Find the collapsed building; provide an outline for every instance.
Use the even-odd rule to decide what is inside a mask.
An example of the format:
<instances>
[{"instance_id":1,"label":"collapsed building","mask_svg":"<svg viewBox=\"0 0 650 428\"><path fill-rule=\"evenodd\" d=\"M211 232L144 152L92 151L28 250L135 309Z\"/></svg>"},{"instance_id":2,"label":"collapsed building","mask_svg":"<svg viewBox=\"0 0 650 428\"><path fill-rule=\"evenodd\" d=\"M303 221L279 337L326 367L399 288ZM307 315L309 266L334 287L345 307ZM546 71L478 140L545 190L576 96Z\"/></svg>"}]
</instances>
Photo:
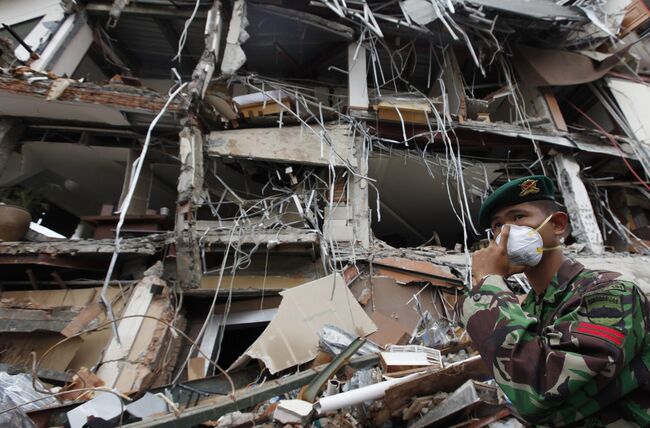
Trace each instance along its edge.
<instances>
[{"instance_id":1,"label":"collapsed building","mask_svg":"<svg viewBox=\"0 0 650 428\"><path fill-rule=\"evenodd\" d=\"M649 4L643 0L531 0L526 2L483 0L133 0L4 0L0 6L0 206L0 291L1 420L14 426L93 426L93 418L124 426L250 426L285 423L342 426L486 426L501 419L515 425L516 417L487 379L465 333L456 325L452 304L468 283L470 253L491 238L477 224L478 207L492 190L512 178L543 173L556 181L557 199L570 216L573 231L565 238L566 250L587 266L620 271L650 293L647 263L650 250L650 85ZM522 293L530 289L522 276L511 284ZM365 394L372 385L380 387L378 395Z\"/></svg>"}]
</instances>

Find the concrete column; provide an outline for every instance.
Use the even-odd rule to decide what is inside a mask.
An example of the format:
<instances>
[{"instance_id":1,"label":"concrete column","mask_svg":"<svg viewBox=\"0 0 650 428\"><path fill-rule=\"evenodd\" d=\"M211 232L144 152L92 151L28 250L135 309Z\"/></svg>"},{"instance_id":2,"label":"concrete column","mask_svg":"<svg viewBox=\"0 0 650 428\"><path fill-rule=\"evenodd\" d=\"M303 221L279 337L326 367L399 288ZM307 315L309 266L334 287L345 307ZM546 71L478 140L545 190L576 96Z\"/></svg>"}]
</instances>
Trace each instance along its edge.
<instances>
[{"instance_id":1,"label":"concrete column","mask_svg":"<svg viewBox=\"0 0 650 428\"><path fill-rule=\"evenodd\" d=\"M364 110L368 108L369 100L368 96L366 64L366 48L355 43L348 45L348 79L349 107L352 109L360 109Z\"/></svg>"},{"instance_id":2,"label":"concrete column","mask_svg":"<svg viewBox=\"0 0 650 428\"><path fill-rule=\"evenodd\" d=\"M559 153L554 156L554 160L558 174L558 180L559 188L563 196L564 202L571 221L572 231L578 243L585 244L587 249L595 254L601 254L603 251L603 238L590 200L584 184L579 175L580 167L573 156Z\"/></svg>"},{"instance_id":3,"label":"concrete column","mask_svg":"<svg viewBox=\"0 0 650 428\"><path fill-rule=\"evenodd\" d=\"M202 273L201 259L197 241L193 205L200 202L203 189L203 136L197 127L185 127L180 134L180 146L179 153L181 161L181 171L179 176L177 189L178 193L175 229L176 243L176 256L177 278L182 288L195 288L199 286Z\"/></svg>"},{"instance_id":4,"label":"concrete column","mask_svg":"<svg viewBox=\"0 0 650 428\"><path fill-rule=\"evenodd\" d=\"M349 173L348 177L349 195L348 203L351 208L352 220L352 225L356 242L364 248L368 248L370 243L370 216L368 190L368 185L366 180L360 177L367 175L368 171L367 158L364 152L364 143L363 139L357 136L354 140L354 158L356 162L356 167L359 177Z\"/></svg>"}]
</instances>

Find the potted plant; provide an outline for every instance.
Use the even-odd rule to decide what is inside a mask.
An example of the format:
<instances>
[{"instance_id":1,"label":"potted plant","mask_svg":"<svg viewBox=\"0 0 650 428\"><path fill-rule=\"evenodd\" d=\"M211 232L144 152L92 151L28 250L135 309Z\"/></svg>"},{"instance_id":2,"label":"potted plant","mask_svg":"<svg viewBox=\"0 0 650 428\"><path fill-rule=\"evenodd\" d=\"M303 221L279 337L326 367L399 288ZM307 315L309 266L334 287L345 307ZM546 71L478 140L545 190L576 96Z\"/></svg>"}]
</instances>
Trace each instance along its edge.
<instances>
[{"instance_id":1,"label":"potted plant","mask_svg":"<svg viewBox=\"0 0 650 428\"><path fill-rule=\"evenodd\" d=\"M32 214L38 216L42 210L47 208L40 191L32 189L15 186L0 188L0 240L5 241L17 241L22 239L29 228L30 223L32 219Z\"/></svg>"}]
</instances>

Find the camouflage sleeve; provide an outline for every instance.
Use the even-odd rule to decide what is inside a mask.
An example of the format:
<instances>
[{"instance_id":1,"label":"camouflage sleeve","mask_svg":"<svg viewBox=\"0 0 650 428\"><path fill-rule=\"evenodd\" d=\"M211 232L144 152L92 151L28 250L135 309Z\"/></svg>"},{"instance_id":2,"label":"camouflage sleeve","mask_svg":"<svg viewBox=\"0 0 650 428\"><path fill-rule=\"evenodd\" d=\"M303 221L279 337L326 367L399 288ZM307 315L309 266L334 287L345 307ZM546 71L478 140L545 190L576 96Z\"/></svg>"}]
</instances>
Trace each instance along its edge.
<instances>
[{"instance_id":1,"label":"camouflage sleeve","mask_svg":"<svg viewBox=\"0 0 650 428\"><path fill-rule=\"evenodd\" d=\"M592 413L609 404L600 402L599 391L610 387L613 379L619 382L621 372L643 345L645 326L644 317L639 307L640 298L633 284L622 281L616 281L601 289L574 296L575 303L565 308L553 324L541 329L538 319L527 314L501 277L490 276L459 300L457 307L460 319L495 379L520 414L530 422L539 423L557 419L560 414L563 420L582 418L576 410L596 406ZM626 385L622 385L610 400L615 400L625 393Z\"/></svg>"}]
</instances>

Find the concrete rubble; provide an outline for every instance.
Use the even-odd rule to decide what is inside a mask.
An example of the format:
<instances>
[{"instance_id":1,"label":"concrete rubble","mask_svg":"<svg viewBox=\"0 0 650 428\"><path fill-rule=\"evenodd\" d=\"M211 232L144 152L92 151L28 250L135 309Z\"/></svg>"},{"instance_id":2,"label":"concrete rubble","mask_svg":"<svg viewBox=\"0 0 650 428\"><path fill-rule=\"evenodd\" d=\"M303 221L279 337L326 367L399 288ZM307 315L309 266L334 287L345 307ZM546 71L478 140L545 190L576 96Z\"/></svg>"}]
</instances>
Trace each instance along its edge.
<instances>
[{"instance_id":1,"label":"concrete rubble","mask_svg":"<svg viewBox=\"0 0 650 428\"><path fill-rule=\"evenodd\" d=\"M362 0L137 0L5 0L0 6L0 425L27 427L325 426L346 427L522 426L456 320L453 304L468 284L470 254L491 237L477 226L478 207L491 190L520 175L545 174L556 181L557 198L570 215L573 228L564 249L587 266L620 271L650 293L650 216L650 7L644 0ZM510 285L522 295L530 289L524 279L515 277Z\"/></svg>"}]
</instances>

